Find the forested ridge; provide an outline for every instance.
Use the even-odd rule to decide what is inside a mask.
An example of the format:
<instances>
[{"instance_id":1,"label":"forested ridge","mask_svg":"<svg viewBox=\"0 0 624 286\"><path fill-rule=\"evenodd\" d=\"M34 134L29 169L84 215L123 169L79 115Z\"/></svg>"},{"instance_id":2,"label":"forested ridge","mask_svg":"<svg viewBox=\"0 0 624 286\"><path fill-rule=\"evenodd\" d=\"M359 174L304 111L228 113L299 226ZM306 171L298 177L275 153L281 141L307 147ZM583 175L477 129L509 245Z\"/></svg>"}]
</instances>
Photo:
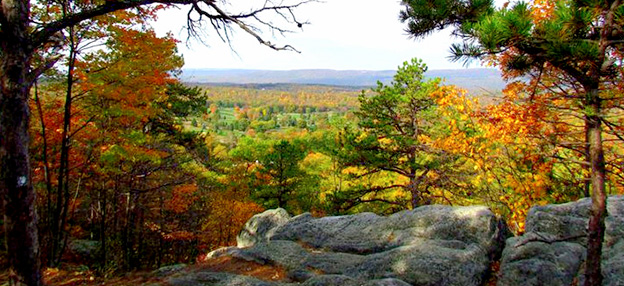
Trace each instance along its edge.
<instances>
[{"instance_id":1,"label":"forested ridge","mask_svg":"<svg viewBox=\"0 0 624 286\"><path fill-rule=\"evenodd\" d=\"M188 69L184 68L181 77L182 81L191 83L204 84L231 85L243 84L250 85L260 85L264 84L271 85L285 85L289 84L308 85L326 85L350 88L368 89L375 86L378 80L386 84L391 81L395 71L389 70L372 71L368 70L333 70L311 69L281 71L269 70L208 69ZM466 68L464 69L446 69L428 70L425 76L429 78L444 78L446 83L456 85L476 94L487 92L494 93L500 92L505 85L499 70L492 68Z\"/></svg>"},{"instance_id":2,"label":"forested ridge","mask_svg":"<svg viewBox=\"0 0 624 286\"><path fill-rule=\"evenodd\" d=\"M624 194L624 111L622 49L624 6L618 1L540 1L512 3L496 9L491 1L404 1L400 17L413 37L421 37L450 25L464 42L450 47L455 60L479 60L500 70L508 83L500 94L485 94L448 84L444 79L427 77L427 59L405 59L390 80L365 89L323 85L267 84L236 85L184 84L179 77L184 61L172 36L158 37L148 25L155 12L174 2L143 7L132 1L80 2L25 2L31 14L23 17L30 23L22 27L5 0L0 15L2 90L1 141L3 212L0 259L7 285L74 285L135 283L120 277L129 273L142 273L177 263L199 263L208 251L236 244L236 236L250 216L278 206L293 214L308 212L315 216L338 215L365 212L388 214L429 204L485 205L504 219L515 234L522 234L529 207L592 197L585 285L601 284L600 262L607 194ZM229 14L213 1L205 1L200 8L195 1L191 10L206 17L224 40L230 40L222 25L238 26L272 49L296 49L269 43L244 19L251 18L273 31L283 31L275 24L257 19L255 14ZM268 0L260 11L272 11L299 27L307 23L298 21L293 12L308 0L282 6ZM11 39L30 43L21 50ZM201 27L189 21L191 33Z\"/></svg>"}]
</instances>

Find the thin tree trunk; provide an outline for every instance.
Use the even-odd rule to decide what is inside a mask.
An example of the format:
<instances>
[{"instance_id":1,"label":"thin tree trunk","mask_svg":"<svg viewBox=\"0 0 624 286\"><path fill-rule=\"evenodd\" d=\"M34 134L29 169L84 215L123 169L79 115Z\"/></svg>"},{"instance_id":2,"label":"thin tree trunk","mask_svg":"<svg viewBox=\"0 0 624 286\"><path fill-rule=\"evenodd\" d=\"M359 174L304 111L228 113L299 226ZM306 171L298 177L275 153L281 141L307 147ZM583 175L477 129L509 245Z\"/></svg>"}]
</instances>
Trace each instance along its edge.
<instances>
[{"instance_id":1,"label":"thin tree trunk","mask_svg":"<svg viewBox=\"0 0 624 286\"><path fill-rule=\"evenodd\" d=\"M159 241L159 248L157 254L157 268L160 268L162 264L164 248L164 240L162 234L160 234L164 232L164 192L160 190L159 203L159 223L160 229L155 233L158 237Z\"/></svg>"},{"instance_id":2,"label":"thin tree trunk","mask_svg":"<svg viewBox=\"0 0 624 286\"><path fill-rule=\"evenodd\" d=\"M129 244L131 232L130 217L130 193L124 193L125 199L124 222L124 228L122 232L122 245L124 261L124 270L128 272L130 269L130 248Z\"/></svg>"},{"instance_id":3,"label":"thin tree trunk","mask_svg":"<svg viewBox=\"0 0 624 286\"><path fill-rule=\"evenodd\" d=\"M107 208L107 204L106 189L102 188L100 191L100 200L102 205L101 209L100 232L100 239L101 247L100 251L101 266L102 270L106 271L107 261L106 235L106 220L107 214L106 210Z\"/></svg>"},{"instance_id":4,"label":"thin tree trunk","mask_svg":"<svg viewBox=\"0 0 624 286\"><path fill-rule=\"evenodd\" d=\"M585 147L584 149L585 153L584 155L588 162L591 162L590 153L591 153L590 146L591 139L590 128L590 122L589 124L587 117L585 120L585 125L584 129L585 133ZM583 194L586 198L591 196L591 190L592 186L591 177L591 171L589 177L589 178L584 175L583 176L585 180L584 181L584 192Z\"/></svg>"},{"instance_id":5,"label":"thin tree trunk","mask_svg":"<svg viewBox=\"0 0 624 286\"><path fill-rule=\"evenodd\" d=\"M9 285L20 285L37 286L42 285L39 255L39 244L37 228L37 217L35 207L36 196L32 186L29 157L29 137L28 130L30 117L28 102L31 81L28 73L30 66L32 51L28 38L30 1L3 1L1 7L4 17L2 25L0 44L0 74L2 78L0 82L0 189L4 211L4 223L8 261L10 266L9 273Z\"/></svg>"},{"instance_id":6,"label":"thin tree trunk","mask_svg":"<svg viewBox=\"0 0 624 286\"><path fill-rule=\"evenodd\" d=\"M613 31L621 28L615 21L617 12L621 7L621 0L607 1L608 6L603 15L603 24L598 43L598 58L593 64L588 74L591 84L584 85L586 93L586 107L590 109L586 117L586 124L588 124L589 144L589 156L591 167L592 199L592 204L588 228L588 242L587 249L585 286L602 285L603 279L601 268L602 246L605 233L605 219L608 214L606 206L606 191L605 187L606 173L604 154L602 143L602 110L600 94L600 87L601 75L607 75L612 64L608 64L610 40Z\"/></svg>"},{"instance_id":7,"label":"thin tree trunk","mask_svg":"<svg viewBox=\"0 0 624 286\"><path fill-rule=\"evenodd\" d=\"M70 199L69 188L69 160L71 119L73 84L73 74L75 65L75 61L77 53L76 44L74 38L74 31L71 26L69 29L69 53L68 68L66 78L67 84L65 100L62 137L61 147L60 162L58 173L57 200L57 206L55 214L55 223L52 253L50 261L50 266L55 266L59 264L61 260L63 249L62 242L66 233L64 232L68 211Z\"/></svg>"},{"instance_id":8,"label":"thin tree trunk","mask_svg":"<svg viewBox=\"0 0 624 286\"><path fill-rule=\"evenodd\" d=\"M414 209L418 207L420 203L420 197L418 193L418 184L416 176L413 172L408 185L407 188L411 196L410 201L411 205L411 209Z\"/></svg>"},{"instance_id":9,"label":"thin tree trunk","mask_svg":"<svg viewBox=\"0 0 624 286\"><path fill-rule=\"evenodd\" d=\"M50 232L54 227L55 222L52 219L53 215L52 202L52 192L53 194L52 180L50 172L50 164L48 158L48 148L46 128L43 110L39 96L37 82L35 82L35 88L34 97L39 116L41 127L41 135L43 144L42 149L42 156L44 167L44 177L46 188L46 190L45 223L46 229L43 230L42 239L46 249L50 250L52 238ZM48 252L47 259L52 259Z\"/></svg>"},{"instance_id":10,"label":"thin tree trunk","mask_svg":"<svg viewBox=\"0 0 624 286\"><path fill-rule=\"evenodd\" d=\"M602 285L603 277L601 271L602 244L605 232L605 219L607 215L606 206L606 198L605 181L606 177L605 162L602 144L602 136L600 112L601 108L598 98L598 89L592 89L590 97L594 98L591 106L591 114L587 116L590 150L589 157L591 165L592 203L588 229L588 234L587 253L585 275L585 286Z\"/></svg>"},{"instance_id":11,"label":"thin tree trunk","mask_svg":"<svg viewBox=\"0 0 624 286\"><path fill-rule=\"evenodd\" d=\"M144 215L142 208L139 208L137 212L138 212L138 221L136 239L137 237L138 244L136 256L136 269L140 269L144 268L143 263L145 261L145 249L150 248L145 246L146 238L145 240L144 225L145 220ZM138 198L139 203L140 205L140 198Z\"/></svg>"}]
</instances>

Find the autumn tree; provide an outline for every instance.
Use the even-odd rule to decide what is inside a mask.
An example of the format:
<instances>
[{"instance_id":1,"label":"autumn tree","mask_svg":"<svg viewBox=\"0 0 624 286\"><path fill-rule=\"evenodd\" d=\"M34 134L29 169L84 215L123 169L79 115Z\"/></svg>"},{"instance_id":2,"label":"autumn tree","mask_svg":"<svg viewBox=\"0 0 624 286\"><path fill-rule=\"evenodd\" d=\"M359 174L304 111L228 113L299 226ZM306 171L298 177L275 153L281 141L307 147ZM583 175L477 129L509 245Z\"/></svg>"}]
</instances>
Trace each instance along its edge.
<instances>
[{"instance_id":1,"label":"autumn tree","mask_svg":"<svg viewBox=\"0 0 624 286\"><path fill-rule=\"evenodd\" d=\"M463 158L474 169L474 175L466 180L469 185L469 193L462 202L469 204L486 204L498 213L504 216L511 229L517 233L523 233L526 215L531 206L552 203L567 202L582 195L583 178L577 166L559 158L566 157L571 159L577 157L566 148L554 144L550 139L558 138L576 123L569 121L562 121L565 117L552 113L542 100L540 95L535 95L532 103L520 100L525 94L525 84L518 82L507 86L503 91L502 96L492 103L488 104L479 103L478 99L465 96L449 96L438 101L442 112L451 119L448 123L449 133L440 143L440 147L447 151ZM571 136L560 139L570 140Z\"/></svg>"},{"instance_id":2,"label":"autumn tree","mask_svg":"<svg viewBox=\"0 0 624 286\"><path fill-rule=\"evenodd\" d=\"M65 184L71 186L71 198L65 198L64 223L59 229L62 235L57 263L69 239L97 239L99 243L99 271L151 267L186 257L194 251L195 232L189 230L199 229L197 220L180 218L205 216L206 212L198 211L195 201L199 191L195 183L196 176L210 160L202 136L176 127L177 116L190 115L192 105L202 105L198 89L184 87L172 76L182 65L181 59L175 52L176 40L169 37L159 38L152 31L116 27L107 29L111 36L106 42L106 49L82 56L86 61L76 61L74 96L78 99L71 114L72 146L68 155L72 164ZM43 194L38 203L41 213L49 214L54 207L47 184L58 184L47 176L46 166L58 169L63 133L54 131L63 130L63 99L58 97L64 93L52 77L34 91L40 120L33 123L33 180L37 194ZM40 229L44 237L51 236L50 228L46 227L53 216L48 214ZM51 151L46 162L46 144ZM175 245L175 254L171 254L171 245ZM41 249L50 250L50 243ZM199 103L188 103L196 98Z\"/></svg>"},{"instance_id":3,"label":"autumn tree","mask_svg":"<svg viewBox=\"0 0 624 286\"><path fill-rule=\"evenodd\" d=\"M43 178L46 188L38 192L39 196L44 196L47 200L40 209L39 215L46 219L39 226L44 261L50 266L58 265L66 247L67 237L66 229L71 201L70 190L79 175L75 170L85 171L88 169L75 167L88 165L87 161L91 159L84 150L75 153L71 149L85 142L73 142L76 137L82 136L93 118L85 118L85 113L75 106L74 102L84 98L86 93L74 90L81 79L77 78L76 65L79 64L78 58L87 56L93 48L103 44L114 33L112 27L128 27L140 24L153 17L153 12L158 8L150 9L144 14L139 16L136 11L117 11L94 20L84 22L68 27L62 31L66 37L66 45L46 45L34 60L38 63L53 58L58 60L56 67L47 71L47 76L41 85L47 94L56 94L59 90L51 92L52 89L62 89L64 95L57 100L63 100L63 112L60 116L62 123L59 127L52 122L53 126L47 126L42 103L37 91L35 91L34 101L37 113L41 144L33 144L31 155L40 156L42 168L35 166L35 170L43 170ZM59 7L48 3L33 3L33 21L44 22L60 18L82 7L84 3L68 3ZM59 147L54 144L53 130L61 130ZM75 157L81 153L88 156Z\"/></svg>"},{"instance_id":4,"label":"autumn tree","mask_svg":"<svg viewBox=\"0 0 624 286\"><path fill-rule=\"evenodd\" d=\"M154 32L130 29L111 29L115 35L106 44L107 49L99 51L87 57L85 62L81 62L78 77L82 79L78 87L86 95L83 101L85 111L94 117L93 121L98 137L88 143L93 146L95 161L93 169L99 175L87 181L91 194L88 200L96 211L92 219L98 222L98 228L91 230L100 241L101 267L105 268L113 260L118 267L128 270L141 267L144 261L143 254L150 240L138 239L148 231L144 227L146 221L154 220L160 213L152 213L156 206L150 207L150 203L159 202L155 198L165 198L169 191L193 189L193 177L189 171L179 166L189 159L181 154L185 149L176 144L177 131L173 126L173 117L167 115L168 110L162 103L171 101L173 91L166 89L177 81L170 75L182 66L182 58L175 53L176 41L170 37L158 38ZM179 185L190 186L182 189Z\"/></svg>"},{"instance_id":5,"label":"autumn tree","mask_svg":"<svg viewBox=\"0 0 624 286\"><path fill-rule=\"evenodd\" d=\"M359 99L361 104L360 109L356 114L359 119L360 132L347 134L344 160L347 165L360 167L367 171L356 175L361 177L387 172L406 178L405 182L398 181L366 188L358 194L357 202L369 202L380 201L412 208L429 203L434 199L442 199L443 195L437 194L434 190L449 182L454 173L451 167L454 163L455 157L436 146L435 142L445 134L444 121L438 109L436 97L442 97L446 94L456 92L453 88L439 85L439 79L431 80L424 80L424 74L428 67L419 60L413 59L410 63L406 62L400 67L389 85L379 83L377 88L372 90L372 95L363 92ZM399 195L398 200L379 197L371 197L366 195L386 192L393 189L402 189L408 197L406 204Z\"/></svg>"},{"instance_id":6,"label":"autumn tree","mask_svg":"<svg viewBox=\"0 0 624 286\"><path fill-rule=\"evenodd\" d=\"M484 58L493 56L502 56L499 63L504 70L519 76L551 69L563 74L580 87L579 106L583 112L587 149L585 160L591 175L592 204L588 230L588 242L585 285L600 285L602 281L600 260L605 227L604 222L606 215L606 196L605 183L607 176L603 144L603 128L606 123L605 109L610 103L610 89L621 84L622 66L617 63L621 61L623 29L622 1L561 1L541 7L536 18L530 5L523 2L495 9L492 1L454 1L402 0L405 8L400 15L402 21L407 23L407 31L415 37L423 37L438 29L454 27L455 34L463 38L463 43L452 45L451 50L454 59Z\"/></svg>"},{"instance_id":7,"label":"autumn tree","mask_svg":"<svg viewBox=\"0 0 624 286\"><path fill-rule=\"evenodd\" d=\"M2 0L0 13L0 108L3 112L0 117L0 160L2 167L0 179L5 215L4 225L6 232L8 248L8 258L12 273L10 281L11 285L41 285L38 236L36 228L37 222L34 205L35 199L30 173L30 161L28 151L29 140L28 131L30 116L28 101L32 84L39 75L54 63L54 59L46 60L35 66L34 56L48 43L64 44L62 30L80 23L111 12L132 8L139 8L153 3L174 4L190 4L189 15L189 29L194 36L201 31L203 20L207 20L223 39L229 39L231 26L240 28L257 39L260 43L276 50L294 49L290 46L278 46L260 37L259 25L278 32L288 32L282 25L293 23L299 26L306 24L297 19L291 11L309 0L290 3L275 3L268 1L245 12L235 12L224 8L222 2L210 1L120 1L86 2L59 18L46 21L33 21L32 8L34 4L27 0L15 1ZM264 19L272 12L277 13L285 22L278 24ZM53 7L63 7L66 2L56 2L52 1L48 4Z\"/></svg>"}]
</instances>

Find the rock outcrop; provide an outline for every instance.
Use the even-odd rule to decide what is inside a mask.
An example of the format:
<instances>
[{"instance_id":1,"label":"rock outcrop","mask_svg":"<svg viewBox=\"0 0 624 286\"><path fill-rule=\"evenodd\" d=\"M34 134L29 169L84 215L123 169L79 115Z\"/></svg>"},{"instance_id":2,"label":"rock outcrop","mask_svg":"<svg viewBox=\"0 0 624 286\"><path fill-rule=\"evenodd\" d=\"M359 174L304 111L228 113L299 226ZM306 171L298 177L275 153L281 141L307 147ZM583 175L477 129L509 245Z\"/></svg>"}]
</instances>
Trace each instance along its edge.
<instances>
[{"instance_id":1,"label":"rock outcrop","mask_svg":"<svg viewBox=\"0 0 624 286\"><path fill-rule=\"evenodd\" d=\"M563 204L534 207L529 211L526 221L526 233L522 236L508 239L503 254L498 282L498 286L533 285L583 285L584 279L584 262L586 253L587 237L587 224L590 212L591 200L587 198L574 202ZM603 285L624 285L624 197L620 196L609 197L607 204L608 216L606 220L606 231L603 252L602 270L605 278Z\"/></svg>"},{"instance_id":2,"label":"rock outcrop","mask_svg":"<svg viewBox=\"0 0 624 286\"><path fill-rule=\"evenodd\" d=\"M276 285L296 285L313 286L346 285L393 286L416 285L482 285L489 274L491 262L499 256L508 233L503 222L485 207L455 207L434 205L401 212L385 217L369 213L363 213L355 215L315 218L308 214L292 217L282 209L270 210L255 216L248 221L238 238L238 246L217 250L208 255L212 259L226 256L266 265L278 266L286 271L288 279L284 281L266 281L242 275L198 271L171 276L167 281L170 285Z\"/></svg>"},{"instance_id":3,"label":"rock outcrop","mask_svg":"<svg viewBox=\"0 0 624 286\"><path fill-rule=\"evenodd\" d=\"M315 218L308 214L292 217L283 209L269 210L250 219L238 237L238 246L220 249L207 255L215 264L224 261L240 266L238 272L227 273L197 268L191 271L183 271L166 278L167 285L180 286L192 285L249 286L329 286L333 285L352 286L461 285L485 285L493 261L500 259L500 269L497 275L497 286L551 285L583 285L587 237L587 225L591 202L589 198L570 203L534 207L528 212L525 235L510 238L504 223L485 207L426 206L384 217L369 213L345 216ZM605 286L624 285L624 196L609 197L602 265ZM270 273L279 272L269 278L245 274L245 263L270 269Z\"/></svg>"}]
</instances>

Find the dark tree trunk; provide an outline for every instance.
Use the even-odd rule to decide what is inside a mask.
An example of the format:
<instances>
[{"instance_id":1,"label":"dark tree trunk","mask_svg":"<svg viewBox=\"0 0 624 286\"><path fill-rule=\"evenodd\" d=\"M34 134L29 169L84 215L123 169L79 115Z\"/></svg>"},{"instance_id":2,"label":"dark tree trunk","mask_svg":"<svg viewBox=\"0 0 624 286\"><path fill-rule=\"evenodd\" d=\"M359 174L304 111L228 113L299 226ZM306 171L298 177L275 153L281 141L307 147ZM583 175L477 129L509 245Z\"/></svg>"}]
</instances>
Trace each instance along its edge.
<instances>
[{"instance_id":1,"label":"dark tree trunk","mask_svg":"<svg viewBox=\"0 0 624 286\"><path fill-rule=\"evenodd\" d=\"M411 196L410 200L411 204L411 209L414 209L418 207L423 205L427 205L431 203L430 199L424 196L424 193L419 190L422 186L423 182L426 178L427 174L429 173L430 169L425 169L423 173L417 176L416 174L417 170L411 170L409 174L410 174L410 181L407 186L407 189Z\"/></svg>"},{"instance_id":2,"label":"dark tree trunk","mask_svg":"<svg viewBox=\"0 0 624 286\"><path fill-rule=\"evenodd\" d=\"M411 209L413 209L417 208L420 204L420 196L418 192L418 184L417 179L413 173L411 178L410 176L410 180L408 185L407 188L411 196L410 201Z\"/></svg>"},{"instance_id":3,"label":"dark tree trunk","mask_svg":"<svg viewBox=\"0 0 624 286\"><path fill-rule=\"evenodd\" d=\"M598 98L598 89L591 89L589 97L593 99L590 105L591 112L587 117L589 144L589 156L591 167L592 203L588 228L588 237L585 280L585 286L602 285L603 277L601 271L601 262L602 244L605 232L605 219L607 215L606 206L606 198L605 181L606 175L604 153L603 154L602 139L601 120L600 116L601 107Z\"/></svg>"},{"instance_id":4,"label":"dark tree trunk","mask_svg":"<svg viewBox=\"0 0 624 286\"><path fill-rule=\"evenodd\" d=\"M31 82L28 76L30 65L32 50L28 35L29 13L30 8L29 1L3 1L1 6L3 18L0 18L2 29L0 33L0 73L2 77L0 81L0 189L3 205L5 209L4 222L7 249L10 268L9 285L22 285L37 286L42 285L39 257L39 246L37 228L37 220L35 206L35 195L31 181L28 149L29 145L28 129L29 125L29 113L28 100Z\"/></svg>"},{"instance_id":5,"label":"dark tree trunk","mask_svg":"<svg viewBox=\"0 0 624 286\"><path fill-rule=\"evenodd\" d=\"M48 157L48 147L46 127L45 123L43 109L38 94L37 81L34 84L35 89L34 96L36 106L38 111L39 119L41 126L41 136L43 145L41 150L44 169L44 177L46 188L46 204L44 209L42 208L39 212L39 216L43 213L44 220L43 222L44 228L39 228L40 242L43 246L42 249L47 249L46 253L42 253L43 255L48 254L47 257L43 257L43 261L50 258L49 251L51 248L51 240L52 242L51 232L53 222L52 193L53 188L52 184L52 180L50 172L50 165Z\"/></svg>"},{"instance_id":6,"label":"dark tree trunk","mask_svg":"<svg viewBox=\"0 0 624 286\"><path fill-rule=\"evenodd\" d=\"M107 266L107 252L106 243L107 239L106 235L107 229L106 230L107 208L107 197L106 189L102 188L100 191L101 214L100 223L100 241L101 245L100 254L101 267L104 272Z\"/></svg>"},{"instance_id":7,"label":"dark tree trunk","mask_svg":"<svg viewBox=\"0 0 624 286\"><path fill-rule=\"evenodd\" d=\"M66 238L67 234L65 231L67 220L70 201L69 184L69 168L70 134L71 128L73 84L74 84L73 76L77 52L76 42L74 38L74 29L69 26L69 51L68 68L66 76L66 92L64 110L63 126L59 170L58 169L57 203L53 228L53 242L51 254L51 258L49 264L54 267L60 264L63 253L63 242Z\"/></svg>"},{"instance_id":8,"label":"dark tree trunk","mask_svg":"<svg viewBox=\"0 0 624 286\"><path fill-rule=\"evenodd\" d=\"M585 118L585 124L584 128L585 136L585 142L584 155L587 161L591 163L590 152L590 144L591 140L590 139L591 134L590 133L590 123L588 122L589 118ZM584 186L583 194L586 198L591 196L592 181L591 180L591 171L589 176L584 178L586 180L583 182Z\"/></svg>"}]
</instances>

